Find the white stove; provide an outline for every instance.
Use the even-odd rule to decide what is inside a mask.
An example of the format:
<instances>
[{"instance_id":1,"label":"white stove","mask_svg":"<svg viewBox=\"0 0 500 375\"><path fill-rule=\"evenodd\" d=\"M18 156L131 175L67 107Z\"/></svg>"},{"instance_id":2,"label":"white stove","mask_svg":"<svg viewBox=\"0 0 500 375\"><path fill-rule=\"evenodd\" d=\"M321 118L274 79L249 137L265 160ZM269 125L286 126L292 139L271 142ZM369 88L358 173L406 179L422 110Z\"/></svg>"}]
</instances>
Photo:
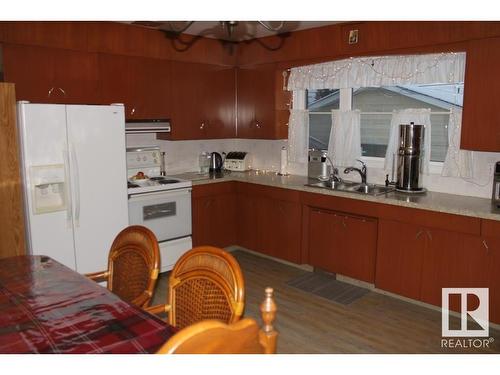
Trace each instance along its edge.
<instances>
[{"instance_id":1,"label":"white stove","mask_svg":"<svg viewBox=\"0 0 500 375\"><path fill-rule=\"evenodd\" d=\"M159 241L161 261L160 272L171 270L178 258L192 247L191 200L192 181L184 180L163 175L164 167L163 156L158 147L140 147L138 148L127 148L127 166L129 206L129 224L134 225L142 225L153 231ZM141 174L145 178L138 179L133 177Z\"/></svg>"},{"instance_id":2,"label":"white stove","mask_svg":"<svg viewBox=\"0 0 500 375\"><path fill-rule=\"evenodd\" d=\"M189 188L192 186L192 182L188 180L184 180L167 176L155 176L142 180L128 180L128 194L136 194L168 190L183 188Z\"/></svg>"},{"instance_id":3,"label":"white stove","mask_svg":"<svg viewBox=\"0 0 500 375\"><path fill-rule=\"evenodd\" d=\"M164 167L164 155L157 146L145 147L127 148L126 158L127 162L128 190L128 194L135 194L183 188L188 188L192 186L192 182L188 180L184 180L162 175ZM133 179L139 172L142 172L146 178L142 179Z\"/></svg>"}]
</instances>

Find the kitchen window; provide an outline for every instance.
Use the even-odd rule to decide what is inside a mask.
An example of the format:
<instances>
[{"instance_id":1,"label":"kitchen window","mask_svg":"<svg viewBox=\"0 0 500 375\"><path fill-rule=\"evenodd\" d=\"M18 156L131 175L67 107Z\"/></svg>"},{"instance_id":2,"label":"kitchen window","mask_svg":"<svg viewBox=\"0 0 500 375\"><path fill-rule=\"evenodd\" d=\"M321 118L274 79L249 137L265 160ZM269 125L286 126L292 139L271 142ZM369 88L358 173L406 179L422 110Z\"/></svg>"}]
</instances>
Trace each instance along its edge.
<instances>
[{"instance_id":1,"label":"kitchen window","mask_svg":"<svg viewBox=\"0 0 500 375\"><path fill-rule=\"evenodd\" d=\"M437 162L444 162L448 146L448 133L447 129L450 111L453 107L461 108L463 104L463 96L464 86L463 82L453 84L436 84L404 85L331 90L327 89L311 90L306 90L305 105L309 112L309 148L322 149L327 150L331 125L331 110L336 109L346 110L357 109L361 111L361 138L362 156L369 157L384 158L388 142L392 111L407 108L431 108L432 133L431 160Z\"/></svg>"}]
</instances>

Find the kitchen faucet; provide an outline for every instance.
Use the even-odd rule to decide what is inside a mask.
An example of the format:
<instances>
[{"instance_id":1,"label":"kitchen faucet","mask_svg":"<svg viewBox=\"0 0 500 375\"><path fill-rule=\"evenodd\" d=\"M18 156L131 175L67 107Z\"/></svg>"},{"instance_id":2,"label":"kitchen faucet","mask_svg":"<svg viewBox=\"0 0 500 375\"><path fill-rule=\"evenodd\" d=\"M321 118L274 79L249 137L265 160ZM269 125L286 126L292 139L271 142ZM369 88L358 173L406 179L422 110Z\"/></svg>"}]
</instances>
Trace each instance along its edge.
<instances>
[{"instance_id":1,"label":"kitchen faucet","mask_svg":"<svg viewBox=\"0 0 500 375\"><path fill-rule=\"evenodd\" d=\"M358 159L356 160L362 164L362 165L361 169L353 167L349 167L344 170L344 173L347 174L353 171L355 171L359 173L361 177L362 183L364 185L368 184L367 183L367 169L366 164L362 161Z\"/></svg>"},{"instance_id":2,"label":"kitchen faucet","mask_svg":"<svg viewBox=\"0 0 500 375\"><path fill-rule=\"evenodd\" d=\"M331 181L338 182L342 182L342 180L340 176L338 174L339 170L334 165L332 161L328 155L325 155L326 159L328 160L331 165L332 169L332 171L329 177L330 182Z\"/></svg>"}]
</instances>

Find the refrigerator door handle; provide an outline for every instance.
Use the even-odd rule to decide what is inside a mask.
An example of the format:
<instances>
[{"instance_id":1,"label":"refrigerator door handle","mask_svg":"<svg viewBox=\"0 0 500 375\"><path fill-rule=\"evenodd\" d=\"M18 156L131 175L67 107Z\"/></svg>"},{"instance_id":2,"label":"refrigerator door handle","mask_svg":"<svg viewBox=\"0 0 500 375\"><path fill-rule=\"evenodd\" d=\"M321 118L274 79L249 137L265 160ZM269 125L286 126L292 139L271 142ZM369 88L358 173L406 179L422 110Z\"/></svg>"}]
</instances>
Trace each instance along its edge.
<instances>
[{"instance_id":1,"label":"refrigerator door handle","mask_svg":"<svg viewBox=\"0 0 500 375\"><path fill-rule=\"evenodd\" d=\"M70 147L70 151L74 172L74 179L75 205L75 223L76 227L79 227L80 209L80 189L79 174L78 159L76 154L76 150L75 146L71 142Z\"/></svg>"},{"instance_id":2,"label":"refrigerator door handle","mask_svg":"<svg viewBox=\"0 0 500 375\"><path fill-rule=\"evenodd\" d=\"M69 173L69 152L66 150L64 150L63 153L65 186L66 213L66 217L67 227L71 229L72 223L72 219L73 211L71 193L71 183Z\"/></svg>"}]
</instances>

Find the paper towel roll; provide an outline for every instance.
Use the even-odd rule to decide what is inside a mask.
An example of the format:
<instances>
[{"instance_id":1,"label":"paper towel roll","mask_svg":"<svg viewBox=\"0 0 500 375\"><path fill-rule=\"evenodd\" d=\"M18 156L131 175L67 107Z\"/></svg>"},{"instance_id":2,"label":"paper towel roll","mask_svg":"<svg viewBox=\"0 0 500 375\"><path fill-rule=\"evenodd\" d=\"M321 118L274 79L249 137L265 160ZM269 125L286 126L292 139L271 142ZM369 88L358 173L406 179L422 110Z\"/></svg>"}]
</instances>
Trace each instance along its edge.
<instances>
[{"instance_id":1,"label":"paper towel roll","mask_svg":"<svg viewBox=\"0 0 500 375\"><path fill-rule=\"evenodd\" d=\"M281 152L280 157L281 155L280 162L280 175L286 175L287 173L287 168L288 160L287 149L284 145L281 150Z\"/></svg>"}]
</instances>

